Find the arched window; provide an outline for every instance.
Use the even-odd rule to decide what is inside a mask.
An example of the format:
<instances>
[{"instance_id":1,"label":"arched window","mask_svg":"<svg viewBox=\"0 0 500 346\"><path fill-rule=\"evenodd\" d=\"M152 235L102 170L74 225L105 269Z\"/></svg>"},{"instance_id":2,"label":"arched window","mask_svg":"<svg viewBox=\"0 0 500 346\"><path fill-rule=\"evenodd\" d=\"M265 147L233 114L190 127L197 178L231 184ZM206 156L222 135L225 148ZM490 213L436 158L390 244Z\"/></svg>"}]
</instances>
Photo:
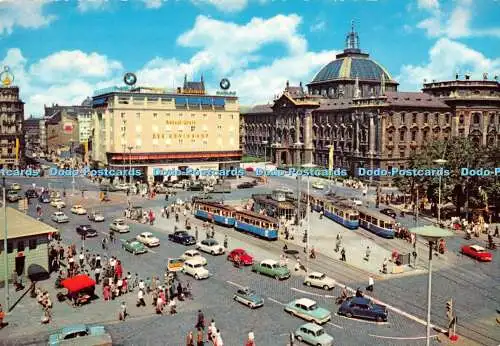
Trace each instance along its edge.
<instances>
[{"instance_id":1,"label":"arched window","mask_svg":"<svg viewBox=\"0 0 500 346\"><path fill-rule=\"evenodd\" d=\"M473 116L473 124L479 124L480 122L480 117L479 113L474 113Z\"/></svg>"}]
</instances>

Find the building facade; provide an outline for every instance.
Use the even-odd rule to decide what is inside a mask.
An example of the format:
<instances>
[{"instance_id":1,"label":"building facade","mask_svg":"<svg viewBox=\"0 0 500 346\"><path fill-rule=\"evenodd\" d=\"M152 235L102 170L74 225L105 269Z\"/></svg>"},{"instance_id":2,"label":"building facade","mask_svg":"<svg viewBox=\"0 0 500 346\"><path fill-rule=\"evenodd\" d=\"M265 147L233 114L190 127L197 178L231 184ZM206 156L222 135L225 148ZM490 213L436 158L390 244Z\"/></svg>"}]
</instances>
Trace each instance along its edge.
<instances>
[{"instance_id":1,"label":"building facade","mask_svg":"<svg viewBox=\"0 0 500 346\"><path fill-rule=\"evenodd\" d=\"M43 152L46 145L43 140L46 140L45 131L45 121L46 120L34 117L29 118L24 120L25 142L25 146L27 150L36 151L37 152L40 148Z\"/></svg>"},{"instance_id":2,"label":"building facade","mask_svg":"<svg viewBox=\"0 0 500 346\"><path fill-rule=\"evenodd\" d=\"M121 88L113 88L99 92L93 98L93 113L92 160L98 165L116 168L139 168L149 180L165 180L161 174L154 174L155 169L183 169L187 167L197 169L228 169L238 167L241 159L241 152L239 142L239 132L240 120L238 99L234 96L206 95L204 82L189 82L185 80L184 87L173 91L149 88L131 88L125 91Z\"/></svg>"},{"instance_id":3,"label":"building facade","mask_svg":"<svg viewBox=\"0 0 500 346\"><path fill-rule=\"evenodd\" d=\"M24 147L25 145L23 124L24 116L24 102L20 99L19 92L19 88L15 86L11 86L11 79L5 76L1 78L2 85L0 88L0 168L11 168L23 166L24 162Z\"/></svg>"},{"instance_id":4,"label":"building facade","mask_svg":"<svg viewBox=\"0 0 500 346\"><path fill-rule=\"evenodd\" d=\"M8 236L7 251L8 259L7 274L9 281L14 270L20 275L38 278L48 277L49 271L48 251L49 239L49 234L54 234L58 231L52 227L29 216L15 209L7 207L7 218ZM0 282L3 282L5 277L4 256L4 228L6 223L4 221L4 213L0 213ZM26 282L26 278L22 281Z\"/></svg>"},{"instance_id":5,"label":"building facade","mask_svg":"<svg viewBox=\"0 0 500 346\"><path fill-rule=\"evenodd\" d=\"M387 71L359 49L358 36L354 29L347 35L345 51L319 71L307 88L290 86L288 82L281 96L275 99L273 104L259 105L242 114L244 137L242 141L246 154L264 157L265 152L278 166L312 164L328 168L329 148L334 147L334 168L346 168L353 175L359 167L390 169L394 167L404 167L411 153L420 149L431 140L445 140L453 136L471 136L480 145L500 144L500 85L496 78L489 81L485 73L483 80L471 80L469 75L462 79L457 75L455 80L425 83L422 92L397 92L398 84Z\"/></svg>"}]
</instances>

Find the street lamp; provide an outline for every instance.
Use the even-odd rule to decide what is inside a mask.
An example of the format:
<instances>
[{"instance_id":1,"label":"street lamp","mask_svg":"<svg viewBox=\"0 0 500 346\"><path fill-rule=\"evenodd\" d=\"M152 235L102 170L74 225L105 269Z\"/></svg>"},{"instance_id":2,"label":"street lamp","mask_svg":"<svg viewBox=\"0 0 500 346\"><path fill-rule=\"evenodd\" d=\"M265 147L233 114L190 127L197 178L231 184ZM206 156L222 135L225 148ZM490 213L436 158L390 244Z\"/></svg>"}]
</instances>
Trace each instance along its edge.
<instances>
[{"instance_id":1,"label":"street lamp","mask_svg":"<svg viewBox=\"0 0 500 346\"><path fill-rule=\"evenodd\" d=\"M431 299L432 269L432 255L433 247L434 243L440 239L447 237L453 236L452 232L446 229L430 225L410 229L410 232L422 237L423 238L428 241L429 247L428 281L427 310L427 322L426 345L429 346L430 344L431 315Z\"/></svg>"},{"instance_id":2,"label":"street lamp","mask_svg":"<svg viewBox=\"0 0 500 346\"><path fill-rule=\"evenodd\" d=\"M132 168L131 161L131 155L133 147L134 146L130 146L132 145L128 146L129 152L129 189L131 189L132 183L132 176L131 172Z\"/></svg>"},{"instance_id":3,"label":"street lamp","mask_svg":"<svg viewBox=\"0 0 500 346\"><path fill-rule=\"evenodd\" d=\"M309 247L310 229L311 231L310 222L311 207L310 202L310 174L308 174L307 179L307 194L308 198L307 199L307 212L306 210L307 216L307 226L306 247L306 261L308 260L309 256ZM318 167L314 164L310 163L308 164L302 165L303 168L310 169L316 167Z\"/></svg>"},{"instance_id":4,"label":"street lamp","mask_svg":"<svg viewBox=\"0 0 500 346\"><path fill-rule=\"evenodd\" d=\"M300 225L301 216L301 175L297 175L297 195L298 201L297 220L297 226ZM295 142L294 145L296 149L298 151L303 144L304 143L299 142ZM297 165L299 166L301 165L301 161L300 152L299 152Z\"/></svg>"},{"instance_id":5,"label":"street lamp","mask_svg":"<svg viewBox=\"0 0 500 346\"><path fill-rule=\"evenodd\" d=\"M439 174L439 179L438 198L438 225L441 225L441 190L442 174ZM433 161L433 162L441 166L447 163L448 161L444 159L437 159Z\"/></svg>"},{"instance_id":6,"label":"street lamp","mask_svg":"<svg viewBox=\"0 0 500 346\"><path fill-rule=\"evenodd\" d=\"M267 184L267 173L266 169L267 153L267 148L268 142L269 141L265 140L260 143L264 146L264 177L266 177L265 183Z\"/></svg>"},{"instance_id":7,"label":"street lamp","mask_svg":"<svg viewBox=\"0 0 500 346\"><path fill-rule=\"evenodd\" d=\"M8 269L8 241L7 218L6 195L6 182L5 177L2 178L3 186L3 198L4 224L4 243L3 247L4 257L4 283L5 303L5 308L8 313L9 310L9 293L8 274L9 276Z\"/></svg>"},{"instance_id":8,"label":"street lamp","mask_svg":"<svg viewBox=\"0 0 500 346\"><path fill-rule=\"evenodd\" d=\"M70 141L70 155L72 159L73 165L75 165L75 160L73 158L73 147L74 141L72 138ZM74 197L75 193L75 174L72 174L72 194ZM77 167L71 167L74 169Z\"/></svg>"}]
</instances>

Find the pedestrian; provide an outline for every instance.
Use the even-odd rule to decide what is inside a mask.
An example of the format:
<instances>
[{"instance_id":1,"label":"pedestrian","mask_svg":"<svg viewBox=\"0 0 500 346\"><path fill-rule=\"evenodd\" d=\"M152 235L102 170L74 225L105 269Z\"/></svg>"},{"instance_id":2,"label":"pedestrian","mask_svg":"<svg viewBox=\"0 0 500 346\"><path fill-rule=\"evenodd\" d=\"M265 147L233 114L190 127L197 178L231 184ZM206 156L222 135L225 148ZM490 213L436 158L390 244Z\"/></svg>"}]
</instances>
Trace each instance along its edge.
<instances>
[{"instance_id":1,"label":"pedestrian","mask_svg":"<svg viewBox=\"0 0 500 346\"><path fill-rule=\"evenodd\" d=\"M141 289L139 289L137 299L137 307L141 307L141 306L145 307L146 305L144 298L144 291Z\"/></svg>"},{"instance_id":2,"label":"pedestrian","mask_svg":"<svg viewBox=\"0 0 500 346\"><path fill-rule=\"evenodd\" d=\"M223 244L225 249L229 248L228 247L228 238L226 234L224 237L224 239Z\"/></svg>"},{"instance_id":3,"label":"pedestrian","mask_svg":"<svg viewBox=\"0 0 500 346\"><path fill-rule=\"evenodd\" d=\"M103 250L107 250L107 238L108 237L104 236L101 242L102 248Z\"/></svg>"},{"instance_id":4,"label":"pedestrian","mask_svg":"<svg viewBox=\"0 0 500 346\"><path fill-rule=\"evenodd\" d=\"M217 329L215 333L214 342L214 346L223 346L223 341L221 335L221 333L219 329Z\"/></svg>"},{"instance_id":5,"label":"pedestrian","mask_svg":"<svg viewBox=\"0 0 500 346\"><path fill-rule=\"evenodd\" d=\"M198 241L199 234L198 229L197 225L196 227L195 225L195 240Z\"/></svg>"},{"instance_id":6,"label":"pedestrian","mask_svg":"<svg viewBox=\"0 0 500 346\"><path fill-rule=\"evenodd\" d=\"M85 257L82 251L79 255L79 263L80 267L83 267L84 265L84 261Z\"/></svg>"},{"instance_id":7,"label":"pedestrian","mask_svg":"<svg viewBox=\"0 0 500 346\"><path fill-rule=\"evenodd\" d=\"M205 329L205 324L203 312L200 310L198 310L197 321L195 328L196 328L200 331Z\"/></svg>"},{"instance_id":8,"label":"pedestrian","mask_svg":"<svg viewBox=\"0 0 500 346\"><path fill-rule=\"evenodd\" d=\"M368 286L366 288L367 291L373 292L374 284L374 279L371 277L369 277L368 282Z\"/></svg>"},{"instance_id":9,"label":"pedestrian","mask_svg":"<svg viewBox=\"0 0 500 346\"><path fill-rule=\"evenodd\" d=\"M385 257L382 265L382 272L383 274L387 274L388 259L386 258Z\"/></svg>"},{"instance_id":10,"label":"pedestrian","mask_svg":"<svg viewBox=\"0 0 500 346\"><path fill-rule=\"evenodd\" d=\"M346 261L346 253L345 248L342 248L341 251L341 261L347 262Z\"/></svg>"},{"instance_id":11,"label":"pedestrian","mask_svg":"<svg viewBox=\"0 0 500 346\"><path fill-rule=\"evenodd\" d=\"M499 237L499 229L498 224L495 228L495 231L493 236L498 237Z\"/></svg>"},{"instance_id":12,"label":"pedestrian","mask_svg":"<svg viewBox=\"0 0 500 346\"><path fill-rule=\"evenodd\" d=\"M119 319L120 320L124 322L127 316L128 315L127 310L126 302L123 301L120 306Z\"/></svg>"},{"instance_id":13,"label":"pedestrian","mask_svg":"<svg viewBox=\"0 0 500 346\"><path fill-rule=\"evenodd\" d=\"M208 340L214 342L215 336L217 330L215 326L215 322L214 319L212 319L207 331Z\"/></svg>"},{"instance_id":14,"label":"pedestrian","mask_svg":"<svg viewBox=\"0 0 500 346\"><path fill-rule=\"evenodd\" d=\"M143 280L141 278L138 283L138 287L140 291L141 290L144 291L145 289L145 284ZM137 278L137 273L136 276Z\"/></svg>"},{"instance_id":15,"label":"pedestrian","mask_svg":"<svg viewBox=\"0 0 500 346\"><path fill-rule=\"evenodd\" d=\"M246 343L245 346L255 346L254 335L254 334L252 331L248 333L248 338Z\"/></svg>"},{"instance_id":16,"label":"pedestrian","mask_svg":"<svg viewBox=\"0 0 500 346\"><path fill-rule=\"evenodd\" d=\"M186 346L194 346L194 337L192 331L189 331L186 339Z\"/></svg>"},{"instance_id":17,"label":"pedestrian","mask_svg":"<svg viewBox=\"0 0 500 346\"><path fill-rule=\"evenodd\" d=\"M370 258L371 251L369 246L367 246L364 260L369 261L369 256Z\"/></svg>"},{"instance_id":18,"label":"pedestrian","mask_svg":"<svg viewBox=\"0 0 500 346\"><path fill-rule=\"evenodd\" d=\"M100 282L100 277L101 269L100 267L96 267L94 272L96 284L99 284Z\"/></svg>"},{"instance_id":19,"label":"pedestrian","mask_svg":"<svg viewBox=\"0 0 500 346\"><path fill-rule=\"evenodd\" d=\"M197 338L196 336L197 342L197 346L204 346L204 334L201 328L197 328Z\"/></svg>"}]
</instances>

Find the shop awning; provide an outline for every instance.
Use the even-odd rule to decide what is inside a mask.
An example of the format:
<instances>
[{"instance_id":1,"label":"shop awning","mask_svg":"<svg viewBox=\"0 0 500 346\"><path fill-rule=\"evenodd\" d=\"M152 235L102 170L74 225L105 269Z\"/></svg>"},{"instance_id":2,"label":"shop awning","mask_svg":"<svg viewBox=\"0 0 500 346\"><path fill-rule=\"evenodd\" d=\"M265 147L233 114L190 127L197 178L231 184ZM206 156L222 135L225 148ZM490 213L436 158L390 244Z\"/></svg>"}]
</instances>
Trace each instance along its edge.
<instances>
[{"instance_id":1,"label":"shop awning","mask_svg":"<svg viewBox=\"0 0 500 346\"><path fill-rule=\"evenodd\" d=\"M76 293L82 290L90 288L95 286L96 282L88 276L83 274L81 274L70 278L66 279L61 282L62 286L68 290L68 293Z\"/></svg>"}]
</instances>

